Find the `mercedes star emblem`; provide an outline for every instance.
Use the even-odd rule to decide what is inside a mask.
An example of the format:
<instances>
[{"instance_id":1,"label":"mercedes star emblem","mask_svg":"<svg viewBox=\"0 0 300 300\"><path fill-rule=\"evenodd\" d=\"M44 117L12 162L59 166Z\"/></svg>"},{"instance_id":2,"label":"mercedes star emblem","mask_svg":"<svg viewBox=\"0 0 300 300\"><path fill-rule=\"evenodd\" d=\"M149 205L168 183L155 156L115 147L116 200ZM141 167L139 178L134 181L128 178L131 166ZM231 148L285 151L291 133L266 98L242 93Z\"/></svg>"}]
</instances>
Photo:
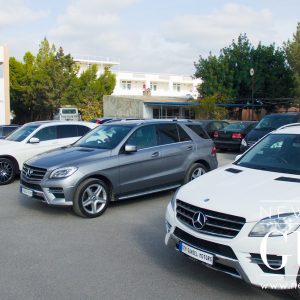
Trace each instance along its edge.
<instances>
[{"instance_id":1,"label":"mercedes star emblem","mask_svg":"<svg viewBox=\"0 0 300 300\"><path fill-rule=\"evenodd\" d=\"M196 212L193 216L193 220L192 220L194 228L198 230L201 230L205 225L207 219L205 215L201 212L200 211Z\"/></svg>"}]
</instances>

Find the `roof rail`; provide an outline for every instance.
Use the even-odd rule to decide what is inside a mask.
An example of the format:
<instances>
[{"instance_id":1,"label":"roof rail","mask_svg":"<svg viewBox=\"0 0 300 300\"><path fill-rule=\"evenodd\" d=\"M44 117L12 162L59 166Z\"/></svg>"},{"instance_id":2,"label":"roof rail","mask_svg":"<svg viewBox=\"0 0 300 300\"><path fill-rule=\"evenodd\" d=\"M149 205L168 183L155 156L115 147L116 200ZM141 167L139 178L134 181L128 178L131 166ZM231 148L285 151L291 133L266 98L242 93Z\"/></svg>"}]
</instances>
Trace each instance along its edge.
<instances>
[{"instance_id":1,"label":"roof rail","mask_svg":"<svg viewBox=\"0 0 300 300\"><path fill-rule=\"evenodd\" d=\"M300 126L300 123L289 123L291 124L287 124L282 126L277 129L278 130L290 127Z\"/></svg>"}]
</instances>

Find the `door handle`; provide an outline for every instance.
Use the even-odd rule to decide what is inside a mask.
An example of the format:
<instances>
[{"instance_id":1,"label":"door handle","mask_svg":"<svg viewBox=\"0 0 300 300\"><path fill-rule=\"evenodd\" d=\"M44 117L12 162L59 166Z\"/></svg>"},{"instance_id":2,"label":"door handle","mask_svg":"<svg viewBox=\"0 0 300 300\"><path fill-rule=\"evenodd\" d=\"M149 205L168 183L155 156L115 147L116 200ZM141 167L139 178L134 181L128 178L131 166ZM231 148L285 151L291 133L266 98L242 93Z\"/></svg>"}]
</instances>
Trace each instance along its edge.
<instances>
[{"instance_id":1,"label":"door handle","mask_svg":"<svg viewBox=\"0 0 300 300\"><path fill-rule=\"evenodd\" d=\"M150 156L153 157L157 157L161 154L159 152L155 152Z\"/></svg>"},{"instance_id":2,"label":"door handle","mask_svg":"<svg viewBox=\"0 0 300 300\"><path fill-rule=\"evenodd\" d=\"M185 149L188 151L189 151L193 150L193 146L191 146L193 145L189 146Z\"/></svg>"}]
</instances>

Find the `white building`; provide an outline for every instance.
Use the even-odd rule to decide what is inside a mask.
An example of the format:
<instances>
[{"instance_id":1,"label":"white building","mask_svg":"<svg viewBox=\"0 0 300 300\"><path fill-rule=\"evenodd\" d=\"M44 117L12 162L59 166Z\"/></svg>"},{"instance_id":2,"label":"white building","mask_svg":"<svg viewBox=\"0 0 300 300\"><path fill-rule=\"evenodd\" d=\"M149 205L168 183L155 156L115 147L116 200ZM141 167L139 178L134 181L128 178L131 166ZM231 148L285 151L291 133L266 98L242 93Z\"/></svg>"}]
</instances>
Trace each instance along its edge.
<instances>
[{"instance_id":1,"label":"white building","mask_svg":"<svg viewBox=\"0 0 300 300\"><path fill-rule=\"evenodd\" d=\"M152 73L128 72L116 70L112 69L112 72L116 74L116 84L113 95L118 96L139 96L146 95L167 97L190 98L196 99L198 96L197 86L201 84L201 80L193 78L187 75L176 75ZM101 57L75 56L74 60L77 62L80 67L80 73L87 69L90 65L95 64L98 66L99 74L103 72L106 67L111 68L119 66L119 62L110 58Z\"/></svg>"},{"instance_id":2,"label":"white building","mask_svg":"<svg viewBox=\"0 0 300 300\"><path fill-rule=\"evenodd\" d=\"M9 84L9 60L8 56L7 49L6 47L0 46L0 124L10 124L10 103Z\"/></svg>"}]
</instances>

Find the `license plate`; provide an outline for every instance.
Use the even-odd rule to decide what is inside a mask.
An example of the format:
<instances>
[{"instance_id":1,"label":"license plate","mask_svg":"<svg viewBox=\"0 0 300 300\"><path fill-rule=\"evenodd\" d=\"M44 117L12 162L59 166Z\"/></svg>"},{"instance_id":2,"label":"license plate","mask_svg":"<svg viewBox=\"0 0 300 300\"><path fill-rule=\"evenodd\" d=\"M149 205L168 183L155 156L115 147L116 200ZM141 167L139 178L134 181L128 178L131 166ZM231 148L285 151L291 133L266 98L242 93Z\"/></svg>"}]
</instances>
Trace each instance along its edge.
<instances>
[{"instance_id":1,"label":"license plate","mask_svg":"<svg viewBox=\"0 0 300 300\"><path fill-rule=\"evenodd\" d=\"M33 197L33 191L29 189L22 187L21 188L21 193L27 196L32 197Z\"/></svg>"},{"instance_id":2,"label":"license plate","mask_svg":"<svg viewBox=\"0 0 300 300\"><path fill-rule=\"evenodd\" d=\"M200 261L210 265L213 265L213 261L214 259L213 255L207 253L200 250L194 248L182 242L180 242L179 245L179 251L188 255L189 256L194 258Z\"/></svg>"}]
</instances>

